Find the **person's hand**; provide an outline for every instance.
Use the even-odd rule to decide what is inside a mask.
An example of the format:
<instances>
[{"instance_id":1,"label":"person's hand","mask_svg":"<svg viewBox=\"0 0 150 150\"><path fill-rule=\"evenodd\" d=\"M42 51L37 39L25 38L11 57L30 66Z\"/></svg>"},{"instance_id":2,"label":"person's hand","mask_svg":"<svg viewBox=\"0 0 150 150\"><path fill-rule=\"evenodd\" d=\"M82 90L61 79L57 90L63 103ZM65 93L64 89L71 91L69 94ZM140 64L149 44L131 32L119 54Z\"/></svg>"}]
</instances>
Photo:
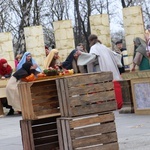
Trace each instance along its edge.
<instances>
[{"instance_id":1,"label":"person's hand","mask_svg":"<svg viewBox=\"0 0 150 150\"><path fill-rule=\"evenodd\" d=\"M3 77L2 75L1 79L5 79L4 75Z\"/></svg>"},{"instance_id":2,"label":"person's hand","mask_svg":"<svg viewBox=\"0 0 150 150\"><path fill-rule=\"evenodd\" d=\"M134 66L131 70L131 72L135 71L135 70Z\"/></svg>"},{"instance_id":3,"label":"person's hand","mask_svg":"<svg viewBox=\"0 0 150 150\"><path fill-rule=\"evenodd\" d=\"M31 67L31 69L35 69L39 66L37 64L33 64Z\"/></svg>"}]
</instances>

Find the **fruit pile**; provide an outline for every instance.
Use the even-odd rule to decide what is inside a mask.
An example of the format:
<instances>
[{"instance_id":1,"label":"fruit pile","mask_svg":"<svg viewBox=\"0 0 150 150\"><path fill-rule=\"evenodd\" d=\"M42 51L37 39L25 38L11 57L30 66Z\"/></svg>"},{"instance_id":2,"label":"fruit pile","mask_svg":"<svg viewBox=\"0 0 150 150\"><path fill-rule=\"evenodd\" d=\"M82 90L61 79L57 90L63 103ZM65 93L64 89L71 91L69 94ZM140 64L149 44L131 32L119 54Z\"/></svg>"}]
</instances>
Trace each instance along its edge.
<instances>
[{"instance_id":1,"label":"fruit pile","mask_svg":"<svg viewBox=\"0 0 150 150\"><path fill-rule=\"evenodd\" d=\"M74 74L74 70L73 69L69 70L65 69L63 69L59 72L59 76L67 75L71 75Z\"/></svg>"}]
</instances>

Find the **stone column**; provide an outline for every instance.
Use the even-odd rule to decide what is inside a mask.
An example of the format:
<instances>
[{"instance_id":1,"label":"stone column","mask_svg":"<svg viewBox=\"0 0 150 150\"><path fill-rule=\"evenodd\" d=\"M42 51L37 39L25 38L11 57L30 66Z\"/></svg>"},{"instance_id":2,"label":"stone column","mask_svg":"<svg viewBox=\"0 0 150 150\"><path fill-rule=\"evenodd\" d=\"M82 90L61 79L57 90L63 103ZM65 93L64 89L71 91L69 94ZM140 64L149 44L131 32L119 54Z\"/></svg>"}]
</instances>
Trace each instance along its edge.
<instances>
[{"instance_id":1,"label":"stone column","mask_svg":"<svg viewBox=\"0 0 150 150\"><path fill-rule=\"evenodd\" d=\"M108 15L106 14L102 14L100 15L96 15L90 16L90 20L91 34L93 34L97 35L99 39L102 43L108 47L111 47L111 43L110 30Z\"/></svg>"},{"instance_id":2,"label":"stone column","mask_svg":"<svg viewBox=\"0 0 150 150\"><path fill-rule=\"evenodd\" d=\"M56 45L56 49L60 50L59 51L59 55L61 59L61 61L64 61L67 57L70 52L74 49L75 49L74 38L73 30L72 25L72 24L71 20L61 20L63 21L59 21L53 22L54 29L55 41Z\"/></svg>"},{"instance_id":3,"label":"stone column","mask_svg":"<svg viewBox=\"0 0 150 150\"><path fill-rule=\"evenodd\" d=\"M25 27L24 30L26 45L26 51L31 52L32 56L40 67L41 67L42 70L43 68L43 64L45 57L46 59L45 48L44 39L43 30L42 26L34 26L30 27Z\"/></svg>"},{"instance_id":4,"label":"stone column","mask_svg":"<svg viewBox=\"0 0 150 150\"><path fill-rule=\"evenodd\" d=\"M13 68L13 72L15 69L14 54L12 40L12 34L9 32L5 32L7 33L0 33L0 58L3 58L7 60L9 65Z\"/></svg>"},{"instance_id":5,"label":"stone column","mask_svg":"<svg viewBox=\"0 0 150 150\"><path fill-rule=\"evenodd\" d=\"M123 18L125 33L126 46L128 54L128 63L130 66L131 68L131 64L133 60L134 50L134 45L133 40L135 37L139 37L143 39L144 39L144 25L143 20L142 11L140 6L135 6L133 7L124 8L123 11Z\"/></svg>"}]
</instances>

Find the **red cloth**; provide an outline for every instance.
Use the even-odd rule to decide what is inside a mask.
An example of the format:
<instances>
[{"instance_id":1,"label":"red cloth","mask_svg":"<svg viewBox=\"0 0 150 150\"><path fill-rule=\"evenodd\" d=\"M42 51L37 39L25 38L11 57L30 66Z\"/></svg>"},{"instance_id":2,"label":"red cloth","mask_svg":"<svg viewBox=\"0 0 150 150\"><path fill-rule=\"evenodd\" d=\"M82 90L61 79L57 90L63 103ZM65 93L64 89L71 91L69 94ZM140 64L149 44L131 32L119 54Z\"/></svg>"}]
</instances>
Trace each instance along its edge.
<instances>
[{"instance_id":1,"label":"red cloth","mask_svg":"<svg viewBox=\"0 0 150 150\"><path fill-rule=\"evenodd\" d=\"M114 85L115 97L116 97L117 107L119 109L121 109L123 104L122 92L120 83L117 81L113 81Z\"/></svg>"},{"instance_id":2,"label":"red cloth","mask_svg":"<svg viewBox=\"0 0 150 150\"><path fill-rule=\"evenodd\" d=\"M0 59L0 75L2 75L2 76L11 74L12 70L11 66L7 64L7 67L4 67L3 64L7 63L7 60L5 59Z\"/></svg>"}]
</instances>

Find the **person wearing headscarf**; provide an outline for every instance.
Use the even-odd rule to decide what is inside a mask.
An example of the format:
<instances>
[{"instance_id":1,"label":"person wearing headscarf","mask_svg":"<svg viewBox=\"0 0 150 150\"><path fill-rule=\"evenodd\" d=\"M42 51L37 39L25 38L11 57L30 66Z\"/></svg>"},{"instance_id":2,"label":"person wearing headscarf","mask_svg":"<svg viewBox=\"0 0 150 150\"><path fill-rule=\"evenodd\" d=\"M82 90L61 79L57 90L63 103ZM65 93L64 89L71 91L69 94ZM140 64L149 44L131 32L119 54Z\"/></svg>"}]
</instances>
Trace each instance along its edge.
<instances>
[{"instance_id":1,"label":"person wearing headscarf","mask_svg":"<svg viewBox=\"0 0 150 150\"><path fill-rule=\"evenodd\" d=\"M71 69L73 69L75 73L86 73L87 72L85 67L83 66L79 66L77 65L78 53L77 55L78 50L76 50L79 49L77 45L77 48L77 49L73 50L71 52L66 59L62 64L62 67L68 70Z\"/></svg>"},{"instance_id":2,"label":"person wearing headscarf","mask_svg":"<svg viewBox=\"0 0 150 150\"><path fill-rule=\"evenodd\" d=\"M6 95L8 102L9 105L13 107L14 111L21 111L20 100L19 98L18 87L17 88L18 85L21 81L21 79L26 77L32 74L33 72L33 75L36 71L34 70L38 67L37 66L32 64L33 63L27 62L23 64L21 68L14 73L8 81L7 85L6 86Z\"/></svg>"},{"instance_id":3,"label":"person wearing headscarf","mask_svg":"<svg viewBox=\"0 0 150 150\"><path fill-rule=\"evenodd\" d=\"M150 64L149 59L146 52L146 42L142 39L138 37L136 37L133 41L135 46L134 53L133 66L131 70L132 71L136 70L135 69L136 64L137 65L139 66L139 70L149 70L150 68Z\"/></svg>"},{"instance_id":4,"label":"person wearing headscarf","mask_svg":"<svg viewBox=\"0 0 150 150\"><path fill-rule=\"evenodd\" d=\"M0 59L0 77L3 78L9 78L11 76L13 68L12 70L12 68L8 63L6 59Z\"/></svg>"},{"instance_id":5,"label":"person wearing headscarf","mask_svg":"<svg viewBox=\"0 0 150 150\"><path fill-rule=\"evenodd\" d=\"M36 62L32 57L31 53L29 52L25 52L22 57L20 61L17 66L17 70L19 70L25 62L29 62L34 65L35 63L37 66L36 71L38 72L42 72L42 71L39 66L38 66Z\"/></svg>"},{"instance_id":6,"label":"person wearing headscarf","mask_svg":"<svg viewBox=\"0 0 150 150\"><path fill-rule=\"evenodd\" d=\"M44 64L44 69L48 69L50 67L56 68L55 67L57 64L59 67L60 63L59 57L58 53L59 53L57 49L52 49L46 58L45 57Z\"/></svg>"}]
</instances>

